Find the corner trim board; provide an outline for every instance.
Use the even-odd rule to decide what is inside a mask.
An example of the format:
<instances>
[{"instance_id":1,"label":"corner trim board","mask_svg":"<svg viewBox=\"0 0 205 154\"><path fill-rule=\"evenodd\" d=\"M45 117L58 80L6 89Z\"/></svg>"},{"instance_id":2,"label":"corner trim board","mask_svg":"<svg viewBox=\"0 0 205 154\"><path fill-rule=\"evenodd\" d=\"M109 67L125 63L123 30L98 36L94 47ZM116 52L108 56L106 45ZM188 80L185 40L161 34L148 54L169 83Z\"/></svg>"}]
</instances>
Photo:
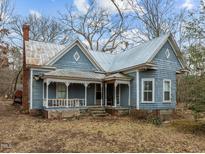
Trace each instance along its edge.
<instances>
[{"instance_id":1,"label":"corner trim board","mask_svg":"<svg viewBox=\"0 0 205 154\"><path fill-rule=\"evenodd\" d=\"M34 98L32 98L33 84L33 71L34 70L30 69L30 109L32 109L32 99Z\"/></svg>"},{"instance_id":2,"label":"corner trim board","mask_svg":"<svg viewBox=\"0 0 205 154\"><path fill-rule=\"evenodd\" d=\"M136 108L139 109L139 70L136 70Z\"/></svg>"}]
</instances>

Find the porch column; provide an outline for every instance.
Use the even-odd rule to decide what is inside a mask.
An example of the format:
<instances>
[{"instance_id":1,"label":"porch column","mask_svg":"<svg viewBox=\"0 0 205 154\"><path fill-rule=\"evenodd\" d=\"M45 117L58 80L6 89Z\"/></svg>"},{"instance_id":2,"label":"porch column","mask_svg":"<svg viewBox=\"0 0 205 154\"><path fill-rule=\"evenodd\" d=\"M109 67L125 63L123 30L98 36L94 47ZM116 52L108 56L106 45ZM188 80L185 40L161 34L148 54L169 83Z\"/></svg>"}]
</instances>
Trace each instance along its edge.
<instances>
[{"instance_id":1,"label":"porch column","mask_svg":"<svg viewBox=\"0 0 205 154\"><path fill-rule=\"evenodd\" d=\"M64 83L66 84L66 105L68 108L68 88L70 83L68 82Z\"/></svg>"},{"instance_id":2,"label":"porch column","mask_svg":"<svg viewBox=\"0 0 205 154\"><path fill-rule=\"evenodd\" d=\"M50 81L47 80L46 83L46 106L48 109L48 90L50 82Z\"/></svg>"},{"instance_id":3,"label":"porch column","mask_svg":"<svg viewBox=\"0 0 205 154\"><path fill-rule=\"evenodd\" d=\"M44 101L44 97L45 99L44 92L44 86L45 82L43 80L43 103Z\"/></svg>"},{"instance_id":4,"label":"porch column","mask_svg":"<svg viewBox=\"0 0 205 154\"><path fill-rule=\"evenodd\" d=\"M121 94L121 84L119 84L119 104L120 106Z\"/></svg>"},{"instance_id":5,"label":"porch column","mask_svg":"<svg viewBox=\"0 0 205 154\"><path fill-rule=\"evenodd\" d=\"M130 90L131 86L130 88L130 82L128 85L129 91L128 104L130 107L130 102L131 92L131 88Z\"/></svg>"},{"instance_id":6,"label":"porch column","mask_svg":"<svg viewBox=\"0 0 205 154\"><path fill-rule=\"evenodd\" d=\"M103 104L103 86L101 82L101 107Z\"/></svg>"},{"instance_id":7,"label":"porch column","mask_svg":"<svg viewBox=\"0 0 205 154\"><path fill-rule=\"evenodd\" d=\"M117 83L115 81L114 86L114 106L117 107L116 92Z\"/></svg>"},{"instance_id":8,"label":"porch column","mask_svg":"<svg viewBox=\"0 0 205 154\"><path fill-rule=\"evenodd\" d=\"M107 106L107 83L105 83L105 106Z\"/></svg>"},{"instance_id":9,"label":"porch column","mask_svg":"<svg viewBox=\"0 0 205 154\"><path fill-rule=\"evenodd\" d=\"M86 83L84 83L85 89L85 106L87 106L87 88L88 84Z\"/></svg>"},{"instance_id":10,"label":"porch column","mask_svg":"<svg viewBox=\"0 0 205 154\"><path fill-rule=\"evenodd\" d=\"M94 103L96 106L96 84L95 82L94 93Z\"/></svg>"}]
</instances>

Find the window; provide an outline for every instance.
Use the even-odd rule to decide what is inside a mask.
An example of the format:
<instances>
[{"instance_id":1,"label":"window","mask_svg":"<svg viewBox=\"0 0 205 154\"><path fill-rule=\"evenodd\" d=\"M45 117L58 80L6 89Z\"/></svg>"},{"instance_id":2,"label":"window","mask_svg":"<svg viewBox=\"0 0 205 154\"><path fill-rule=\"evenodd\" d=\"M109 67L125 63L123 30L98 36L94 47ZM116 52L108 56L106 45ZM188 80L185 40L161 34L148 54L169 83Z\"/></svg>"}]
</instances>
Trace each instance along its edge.
<instances>
[{"instance_id":1,"label":"window","mask_svg":"<svg viewBox=\"0 0 205 154\"><path fill-rule=\"evenodd\" d=\"M171 102L171 80L163 80L163 101L166 102Z\"/></svg>"},{"instance_id":2,"label":"window","mask_svg":"<svg viewBox=\"0 0 205 154\"><path fill-rule=\"evenodd\" d=\"M64 98L62 99L66 98L66 85L63 83L56 83L56 98Z\"/></svg>"},{"instance_id":3,"label":"window","mask_svg":"<svg viewBox=\"0 0 205 154\"><path fill-rule=\"evenodd\" d=\"M154 102L154 79L142 79L142 102Z\"/></svg>"}]
</instances>

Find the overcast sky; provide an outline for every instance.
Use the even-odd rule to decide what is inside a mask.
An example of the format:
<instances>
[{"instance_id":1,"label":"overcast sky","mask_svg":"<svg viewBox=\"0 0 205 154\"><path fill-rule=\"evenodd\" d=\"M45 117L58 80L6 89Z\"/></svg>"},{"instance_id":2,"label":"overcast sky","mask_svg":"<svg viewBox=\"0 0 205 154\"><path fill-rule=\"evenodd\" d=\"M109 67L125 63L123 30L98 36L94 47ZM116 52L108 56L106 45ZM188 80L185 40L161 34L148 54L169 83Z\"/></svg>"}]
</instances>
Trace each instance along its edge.
<instances>
[{"instance_id":1,"label":"overcast sky","mask_svg":"<svg viewBox=\"0 0 205 154\"><path fill-rule=\"evenodd\" d=\"M10 0L14 2L15 6L15 14L26 16L29 14L35 14L40 16L41 14L46 15L55 16L58 14L57 11L60 11L64 9L66 4L69 5L75 5L79 11L85 11L87 6L89 5L88 2L88 0ZM176 0L176 10L180 10L182 8L190 10L194 8L197 8L200 0ZM105 7L112 10L113 8L116 9L108 2L111 0L97 0L99 4L103 7ZM119 0L119 1L123 7L124 3L120 1L122 0Z\"/></svg>"}]
</instances>

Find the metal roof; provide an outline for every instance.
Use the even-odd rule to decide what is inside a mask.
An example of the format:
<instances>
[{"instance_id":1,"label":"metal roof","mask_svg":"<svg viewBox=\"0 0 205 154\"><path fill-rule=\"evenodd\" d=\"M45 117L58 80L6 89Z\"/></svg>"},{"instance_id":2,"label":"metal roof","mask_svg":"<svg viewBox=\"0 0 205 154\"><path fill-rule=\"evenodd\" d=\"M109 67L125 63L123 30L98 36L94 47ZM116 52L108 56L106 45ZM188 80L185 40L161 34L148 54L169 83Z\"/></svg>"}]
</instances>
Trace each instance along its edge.
<instances>
[{"instance_id":1,"label":"metal roof","mask_svg":"<svg viewBox=\"0 0 205 154\"><path fill-rule=\"evenodd\" d=\"M113 54L109 53L105 53L98 51L92 51L85 49L92 57L101 67L106 72L115 72L124 69L128 68L149 62L150 62L151 58L157 53L168 39L170 35L171 34L166 34L159 37L144 43L138 46L129 49L123 52ZM34 41L28 41L30 42L26 42L26 52L27 64L41 65L45 65L48 61L58 55L63 50L69 46L58 45L56 44L38 42Z\"/></svg>"},{"instance_id":2,"label":"metal roof","mask_svg":"<svg viewBox=\"0 0 205 154\"><path fill-rule=\"evenodd\" d=\"M168 34L167 34L160 37L154 39L150 41L144 43L140 45L127 50L125 52L117 53L113 63L109 69L108 71L112 72L115 71L127 68L138 65L143 64L149 62L150 59L154 54L158 50L162 47L167 40L169 36Z\"/></svg>"},{"instance_id":3,"label":"metal roof","mask_svg":"<svg viewBox=\"0 0 205 154\"><path fill-rule=\"evenodd\" d=\"M115 79L126 80L130 80L133 78L127 75L121 74L123 73L118 73L107 75L101 73L93 72L79 71L67 69L59 69L57 70L45 73L43 74L44 78L48 77L63 78L75 79L78 78L86 80L91 80L89 79L96 80L110 80Z\"/></svg>"},{"instance_id":4,"label":"metal roof","mask_svg":"<svg viewBox=\"0 0 205 154\"><path fill-rule=\"evenodd\" d=\"M45 65L47 61L53 57L59 52L65 48L67 46L55 44L42 42L32 41L34 40L28 40L30 41L25 41L26 55L26 63L32 65Z\"/></svg>"},{"instance_id":5,"label":"metal roof","mask_svg":"<svg viewBox=\"0 0 205 154\"><path fill-rule=\"evenodd\" d=\"M125 80L130 80L133 78L129 76L121 73L113 73L115 74L107 75L105 78L105 80L118 79L119 79L122 80L120 79Z\"/></svg>"},{"instance_id":6,"label":"metal roof","mask_svg":"<svg viewBox=\"0 0 205 154\"><path fill-rule=\"evenodd\" d=\"M104 79L105 75L101 73L89 72L81 71L77 71L66 69L60 69L46 73L44 73L44 76L50 76L55 77L59 78L57 77L64 78L62 77L67 78L73 78L77 79L75 78L89 79L96 80L100 80Z\"/></svg>"}]
</instances>

